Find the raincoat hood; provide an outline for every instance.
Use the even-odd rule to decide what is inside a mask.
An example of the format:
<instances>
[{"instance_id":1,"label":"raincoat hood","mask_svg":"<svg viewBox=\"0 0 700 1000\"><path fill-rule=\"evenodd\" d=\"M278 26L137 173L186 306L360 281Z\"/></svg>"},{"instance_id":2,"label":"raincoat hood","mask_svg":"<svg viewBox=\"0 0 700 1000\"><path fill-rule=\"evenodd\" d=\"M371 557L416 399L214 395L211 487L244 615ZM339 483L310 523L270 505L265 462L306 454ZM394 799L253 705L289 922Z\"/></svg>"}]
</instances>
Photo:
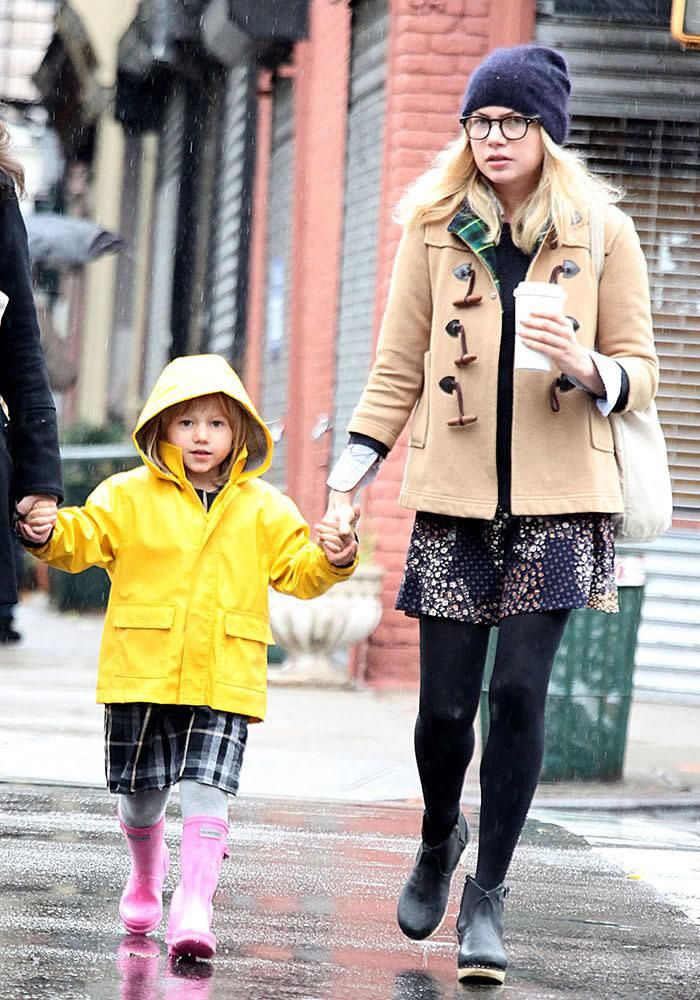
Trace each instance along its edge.
<instances>
[{"instance_id":1,"label":"raincoat hood","mask_svg":"<svg viewBox=\"0 0 700 1000\"><path fill-rule=\"evenodd\" d=\"M246 415L245 443L245 460L242 468L236 463L238 475L247 476L264 474L272 462L273 443L269 430L257 412L240 379L225 359L218 355L205 354L177 358L167 365L156 382L140 414L132 437L136 447L146 465L158 475L162 475L145 454L144 430L149 422L169 407L200 396L222 393L230 397L238 403Z\"/></svg>"}]
</instances>

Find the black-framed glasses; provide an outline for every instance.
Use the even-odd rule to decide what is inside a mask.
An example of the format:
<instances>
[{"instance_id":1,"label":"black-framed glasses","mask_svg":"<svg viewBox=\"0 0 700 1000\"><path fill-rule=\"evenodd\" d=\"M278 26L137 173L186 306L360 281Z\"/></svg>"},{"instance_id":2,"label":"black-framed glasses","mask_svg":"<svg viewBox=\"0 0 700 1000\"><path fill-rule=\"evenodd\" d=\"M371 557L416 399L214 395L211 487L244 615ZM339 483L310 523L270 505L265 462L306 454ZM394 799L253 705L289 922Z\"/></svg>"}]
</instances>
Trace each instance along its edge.
<instances>
[{"instance_id":1,"label":"black-framed glasses","mask_svg":"<svg viewBox=\"0 0 700 1000\"><path fill-rule=\"evenodd\" d=\"M540 124L539 116L526 117L519 115L508 115L501 118L492 119L481 115L472 115L460 118L462 124L469 139L480 141L486 139L490 134L492 128L496 123L499 127L502 135L506 140L519 140L525 137L531 124Z\"/></svg>"}]
</instances>

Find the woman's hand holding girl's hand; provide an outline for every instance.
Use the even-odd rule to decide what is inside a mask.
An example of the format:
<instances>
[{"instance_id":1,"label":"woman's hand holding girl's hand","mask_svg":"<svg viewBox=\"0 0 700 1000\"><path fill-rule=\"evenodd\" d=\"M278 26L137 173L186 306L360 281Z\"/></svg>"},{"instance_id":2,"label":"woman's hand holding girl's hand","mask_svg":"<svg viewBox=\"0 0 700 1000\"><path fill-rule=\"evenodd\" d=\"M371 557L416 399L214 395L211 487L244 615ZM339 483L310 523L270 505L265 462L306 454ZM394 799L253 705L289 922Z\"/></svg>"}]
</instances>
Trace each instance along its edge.
<instances>
[{"instance_id":1,"label":"woman's hand holding girl's hand","mask_svg":"<svg viewBox=\"0 0 700 1000\"><path fill-rule=\"evenodd\" d=\"M562 373L576 378L594 394L599 396L605 394L605 387L589 352L579 344L570 318L563 315L537 312L521 321L522 331L520 335L525 346L539 351L551 357Z\"/></svg>"},{"instance_id":2,"label":"woman's hand holding girl's hand","mask_svg":"<svg viewBox=\"0 0 700 1000\"><path fill-rule=\"evenodd\" d=\"M354 531L354 526L359 516L359 508L350 506L352 517L348 524L344 523L341 528L337 516L326 514L322 520L316 526L318 541L330 563L337 566L347 566L353 563L356 557L358 549L358 541Z\"/></svg>"},{"instance_id":3,"label":"woman's hand holding girl's hand","mask_svg":"<svg viewBox=\"0 0 700 1000\"><path fill-rule=\"evenodd\" d=\"M329 519L335 522L341 535L350 536L353 531L359 517L359 506L352 504L352 492L340 492L332 489L329 494L328 505L324 520Z\"/></svg>"},{"instance_id":4,"label":"woman's hand holding girl's hand","mask_svg":"<svg viewBox=\"0 0 700 1000\"><path fill-rule=\"evenodd\" d=\"M17 505L17 512L20 517L18 528L22 537L31 542L44 544L50 536L57 519L57 503L55 498L47 496L30 496L22 499Z\"/></svg>"}]
</instances>

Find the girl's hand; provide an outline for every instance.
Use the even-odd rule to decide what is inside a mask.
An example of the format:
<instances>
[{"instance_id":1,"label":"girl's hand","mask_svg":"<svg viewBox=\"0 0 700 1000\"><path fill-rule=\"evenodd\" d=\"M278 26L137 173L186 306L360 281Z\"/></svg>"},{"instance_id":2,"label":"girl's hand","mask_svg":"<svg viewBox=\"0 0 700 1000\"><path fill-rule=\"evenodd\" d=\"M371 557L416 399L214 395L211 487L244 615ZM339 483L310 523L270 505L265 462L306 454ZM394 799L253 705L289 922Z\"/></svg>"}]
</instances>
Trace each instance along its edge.
<instances>
[{"instance_id":1,"label":"girl's hand","mask_svg":"<svg viewBox=\"0 0 700 1000\"><path fill-rule=\"evenodd\" d=\"M21 536L27 540L36 543L45 543L50 536L57 519L57 504L55 498L46 496L32 496L23 498L17 505L17 512L20 516L18 523L18 529Z\"/></svg>"},{"instance_id":2,"label":"girl's hand","mask_svg":"<svg viewBox=\"0 0 700 1000\"><path fill-rule=\"evenodd\" d=\"M568 316L539 312L532 314L521 321L522 331L520 335L525 346L542 352L550 357L564 374L575 377L595 395L605 395L605 387L589 352L578 343L573 324Z\"/></svg>"},{"instance_id":3,"label":"girl's hand","mask_svg":"<svg viewBox=\"0 0 700 1000\"><path fill-rule=\"evenodd\" d=\"M359 507L351 508L353 516L349 531L345 532L341 531L336 517L327 515L316 526L318 537L318 542L330 563L337 566L347 566L353 563L356 557L358 549L358 542L354 530L354 524L359 516Z\"/></svg>"}]
</instances>

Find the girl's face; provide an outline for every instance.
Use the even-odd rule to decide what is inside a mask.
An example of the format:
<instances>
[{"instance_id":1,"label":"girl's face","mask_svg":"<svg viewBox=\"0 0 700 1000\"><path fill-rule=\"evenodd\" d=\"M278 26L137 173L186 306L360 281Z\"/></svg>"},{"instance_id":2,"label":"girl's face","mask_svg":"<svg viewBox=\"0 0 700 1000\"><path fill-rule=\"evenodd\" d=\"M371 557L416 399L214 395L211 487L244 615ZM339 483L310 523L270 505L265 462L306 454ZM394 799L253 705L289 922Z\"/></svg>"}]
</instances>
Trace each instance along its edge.
<instances>
[{"instance_id":1,"label":"girl's face","mask_svg":"<svg viewBox=\"0 0 700 1000\"><path fill-rule=\"evenodd\" d=\"M184 467L188 478L194 487L211 491L216 488L216 479L219 468L231 452L233 440L233 432L228 416L216 396L196 398L170 420L165 429L165 439L182 450Z\"/></svg>"},{"instance_id":2,"label":"girl's face","mask_svg":"<svg viewBox=\"0 0 700 1000\"><path fill-rule=\"evenodd\" d=\"M499 125L494 123L485 139L470 139L470 145L477 167L497 192L510 193L525 197L538 185L544 157L544 149L540 127L531 123L524 137L516 140L504 138ZM475 111L472 115L490 119L501 119L513 116L527 117L512 109L496 106L488 106Z\"/></svg>"}]
</instances>

